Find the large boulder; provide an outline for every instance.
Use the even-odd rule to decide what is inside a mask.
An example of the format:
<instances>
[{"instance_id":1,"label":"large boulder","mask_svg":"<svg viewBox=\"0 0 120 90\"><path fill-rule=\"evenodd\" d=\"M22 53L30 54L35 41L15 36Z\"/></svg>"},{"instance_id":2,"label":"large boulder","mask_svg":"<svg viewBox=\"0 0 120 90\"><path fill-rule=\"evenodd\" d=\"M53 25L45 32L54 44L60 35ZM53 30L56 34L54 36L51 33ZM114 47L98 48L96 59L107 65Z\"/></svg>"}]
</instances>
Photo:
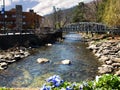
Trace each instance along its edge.
<instances>
[{"instance_id":1,"label":"large boulder","mask_svg":"<svg viewBox=\"0 0 120 90\"><path fill-rule=\"evenodd\" d=\"M67 59L63 60L60 62L65 65L67 65L71 64L71 61Z\"/></svg>"},{"instance_id":2,"label":"large boulder","mask_svg":"<svg viewBox=\"0 0 120 90\"><path fill-rule=\"evenodd\" d=\"M49 60L45 58L39 58L38 57L37 62L41 64L41 63L45 63L49 62Z\"/></svg>"}]
</instances>

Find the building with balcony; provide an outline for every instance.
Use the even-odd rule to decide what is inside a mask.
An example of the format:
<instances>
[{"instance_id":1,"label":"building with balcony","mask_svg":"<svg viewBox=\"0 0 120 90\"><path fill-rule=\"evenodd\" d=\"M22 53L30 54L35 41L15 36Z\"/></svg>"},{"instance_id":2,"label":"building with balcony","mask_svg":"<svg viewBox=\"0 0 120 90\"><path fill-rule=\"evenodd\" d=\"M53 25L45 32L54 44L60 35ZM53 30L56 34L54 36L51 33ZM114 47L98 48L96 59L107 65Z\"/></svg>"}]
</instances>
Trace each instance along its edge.
<instances>
[{"instance_id":1,"label":"building with balcony","mask_svg":"<svg viewBox=\"0 0 120 90\"><path fill-rule=\"evenodd\" d=\"M39 15L32 10L29 10L29 12L26 12L22 11L22 6L20 5L16 5L16 8L14 8L8 11L5 11L5 14L2 14L0 10L0 30L5 27L7 29L16 30L29 29L33 29L40 28L41 22L42 24L42 19L43 17Z\"/></svg>"}]
</instances>

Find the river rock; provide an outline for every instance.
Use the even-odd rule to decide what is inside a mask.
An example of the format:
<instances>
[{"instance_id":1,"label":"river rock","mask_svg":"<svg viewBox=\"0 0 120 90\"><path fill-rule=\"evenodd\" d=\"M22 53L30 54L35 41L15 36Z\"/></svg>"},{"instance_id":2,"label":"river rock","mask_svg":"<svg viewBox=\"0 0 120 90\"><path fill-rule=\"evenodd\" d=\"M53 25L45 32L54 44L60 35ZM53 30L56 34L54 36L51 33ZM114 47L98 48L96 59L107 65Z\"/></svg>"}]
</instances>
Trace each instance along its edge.
<instances>
[{"instance_id":1,"label":"river rock","mask_svg":"<svg viewBox=\"0 0 120 90\"><path fill-rule=\"evenodd\" d=\"M62 60L61 63L67 65L71 64L71 61L67 59L66 60Z\"/></svg>"},{"instance_id":2,"label":"river rock","mask_svg":"<svg viewBox=\"0 0 120 90\"><path fill-rule=\"evenodd\" d=\"M109 65L113 63L112 60L108 60L107 62L106 60L106 64Z\"/></svg>"},{"instance_id":3,"label":"river rock","mask_svg":"<svg viewBox=\"0 0 120 90\"><path fill-rule=\"evenodd\" d=\"M29 56L31 54L29 52L25 51L24 53L25 57Z\"/></svg>"},{"instance_id":4,"label":"river rock","mask_svg":"<svg viewBox=\"0 0 120 90\"><path fill-rule=\"evenodd\" d=\"M16 61L15 59L11 59L9 60L5 60L5 62L10 63L12 63Z\"/></svg>"},{"instance_id":5,"label":"river rock","mask_svg":"<svg viewBox=\"0 0 120 90\"><path fill-rule=\"evenodd\" d=\"M110 52L110 50L106 49L104 50L102 50L102 54L104 55L108 55Z\"/></svg>"},{"instance_id":6,"label":"river rock","mask_svg":"<svg viewBox=\"0 0 120 90\"><path fill-rule=\"evenodd\" d=\"M112 59L112 61L119 63L120 63L120 58L116 58Z\"/></svg>"},{"instance_id":7,"label":"river rock","mask_svg":"<svg viewBox=\"0 0 120 90\"><path fill-rule=\"evenodd\" d=\"M120 67L120 63L113 63L112 66L115 67Z\"/></svg>"},{"instance_id":8,"label":"river rock","mask_svg":"<svg viewBox=\"0 0 120 90\"><path fill-rule=\"evenodd\" d=\"M101 57L101 54L100 53L96 53L95 56L99 58Z\"/></svg>"},{"instance_id":9,"label":"river rock","mask_svg":"<svg viewBox=\"0 0 120 90\"><path fill-rule=\"evenodd\" d=\"M21 55L14 55L14 59L17 61L21 59Z\"/></svg>"},{"instance_id":10,"label":"river rock","mask_svg":"<svg viewBox=\"0 0 120 90\"><path fill-rule=\"evenodd\" d=\"M41 63L45 63L49 62L49 60L45 58L39 58L38 57L37 62L41 64Z\"/></svg>"},{"instance_id":11,"label":"river rock","mask_svg":"<svg viewBox=\"0 0 120 90\"><path fill-rule=\"evenodd\" d=\"M9 53L6 53L5 57L6 55L6 59L13 59L13 57L14 55L8 52Z\"/></svg>"},{"instance_id":12,"label":"river rock","mask_svg":"<svg viewBox=\"0 0 120 90\"><path fill-rule=\"evenodd\" d=\"M98 71L100 74L111 73L113 69L113 66L109 65L102 65L102 67L98 67L99 71Z\"/></svg>"},{"instance_id":13,"label":"river rock","mask_svg":"<svg viewBox=\"0 0 120 90\"><path fill-rule=\"evenodd\" d=\"M115 75L120 76L120 70L119 70L115 72Z\"/></svg>"},{"instance_id":14,"label":"river rock","mask_svg":"<svg viewBox=\"0 0 120 90\"><path fill-rule=\"evenodd\" d=\"M1 55L0 53L0 59L4 59L5 57L5 55Z\"/></svg>"},{"instance_id":15,"label":"river rock","mask_svg":"<svg viewBox=\"0 0 120 90\"><path fill-rule=\"evenodd\" d=\"M120 48L120 43L119 41L116 47L119 48Z\"/></svg>"},{"instance_id":16,"label":"river rock","mask_svg":"<svg viewBox=\"0 0 120 90\"><path fill-rule=\"evenodd\" d=\"M46 44L46 46L53 46L51 45L53 44L50 43Z\"/></svg>"},{"instance_id":17,"label":"river rock","mask_svg":"<svg viewBox=\"0 0 120 90\"><path fill-rule=\"evenodd\" d=\"M101 56L101 58L99 58L99 61L104 63L105 61L109 60L109 58L105 56Z\"/></svg>"},{"instance_id":18,"label":"river rock","mask_svg":"<svg viewBox=\"0 0 120 90\"><path fill-rule=\"evenodd\" d=\"M9 65L5 62L0 62L0 70L3 70L7 68L8 66L6 65Z\"/></svg>"},{"instance_id":19,"label":"river rock","mask_svg":"<svg viewBox=\"0 0 120 90\"><path fill-rule=\"evenodd\" d=\"M96 45L93 44L89 46L88 49L92 50L97 49Z\"/></svg>"}]
</instances>

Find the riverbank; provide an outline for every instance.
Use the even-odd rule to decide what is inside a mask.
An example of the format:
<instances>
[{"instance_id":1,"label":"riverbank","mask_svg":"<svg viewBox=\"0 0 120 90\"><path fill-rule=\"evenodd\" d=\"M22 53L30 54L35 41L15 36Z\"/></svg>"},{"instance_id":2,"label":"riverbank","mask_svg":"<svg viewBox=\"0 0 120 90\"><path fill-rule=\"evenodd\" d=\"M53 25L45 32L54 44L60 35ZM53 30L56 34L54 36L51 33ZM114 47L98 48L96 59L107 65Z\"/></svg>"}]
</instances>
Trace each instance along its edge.
<instances>
[{"instance_id":1,"label":"riverbank","mask_svg":"<svg viewBox=\"0 0 120 90\"><path fill-rule=\"evenodd\" d=\"M26 57L30 55L30 52L33 52L33 48L39 47L46 44L51 43L55 43L53 42L57 41L57 39L62 37L61 34L61 32L56 32L52 33L44 33L46 34L41 33L33 34L17 35L8 35L0 36L0 70L4 70L4 69L8 68L8 65L17 61L21 60Z\"/></svg>"},{"instance_id":2,"label":"riverbank","mask_svg":"<svg viewBox=\"0 0 120 90\"><path fill-rule=\"evenodd\" d=\"M30 55L30 50L33 50L31 48L19 47L15 47L7 50L1 50L0 53L0 70L4 70L4 69L8 68L8 65L17 61L21 60L26 57Z\"/></svg>"},{"instance_id":3,"label":"riverbank","mask_svg":"<svg viewBox=\"0 0 120 90\"><path fill-rule=\"evenodd\" d=\"M114 37L114 38L110 36L106 35L96 35L92 36L92 37L88 35L84 35L83 37L87 37L86 38L88 42L86 43L88 43L88 47L87 48L91 50L101 63L101 65L102 66L98 67L98 70L99 74L111 74L120 75L120 37L118 36Z\"/></svg>"}]
</instances>

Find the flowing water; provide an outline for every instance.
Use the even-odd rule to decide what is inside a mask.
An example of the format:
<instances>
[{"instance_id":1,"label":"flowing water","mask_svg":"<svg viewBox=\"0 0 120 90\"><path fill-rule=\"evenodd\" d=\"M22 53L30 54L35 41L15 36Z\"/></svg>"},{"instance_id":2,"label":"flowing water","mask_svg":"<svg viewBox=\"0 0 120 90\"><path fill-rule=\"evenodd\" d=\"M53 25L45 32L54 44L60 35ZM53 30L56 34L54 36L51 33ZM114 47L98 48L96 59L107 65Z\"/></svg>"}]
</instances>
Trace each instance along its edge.
<instances>
[{"instance_id":1,"label":"flowing water","mask_svg":"<svg viewBox=\"0 0 120 90\"><path fill-rule=\"evenodd\" d=\"M45 81L45 79L52 75L56 74L59 75L65 80L73 82L79 82L82 80L91 79L95 77L99 63L98 63L96 58L95 57L90 51L86 49L87 45L83 42L81 42L81 38L79 34L74 34L72 33L65 36L65 40L62 42L57 42L51 46L49 47L47 46L43 46L38 49L38 52L18 62L9 65L9 68L3 71L0 71L0 86L11 87L40 87ZM35 61L39 58L46 58L50 60L50 62L49 63L41 64L37 63L37 61ZM59 63L63 60L65 59L68 59L72 61L72 64L70 65L63 65Z\"/></svg>"}]
</instances>

